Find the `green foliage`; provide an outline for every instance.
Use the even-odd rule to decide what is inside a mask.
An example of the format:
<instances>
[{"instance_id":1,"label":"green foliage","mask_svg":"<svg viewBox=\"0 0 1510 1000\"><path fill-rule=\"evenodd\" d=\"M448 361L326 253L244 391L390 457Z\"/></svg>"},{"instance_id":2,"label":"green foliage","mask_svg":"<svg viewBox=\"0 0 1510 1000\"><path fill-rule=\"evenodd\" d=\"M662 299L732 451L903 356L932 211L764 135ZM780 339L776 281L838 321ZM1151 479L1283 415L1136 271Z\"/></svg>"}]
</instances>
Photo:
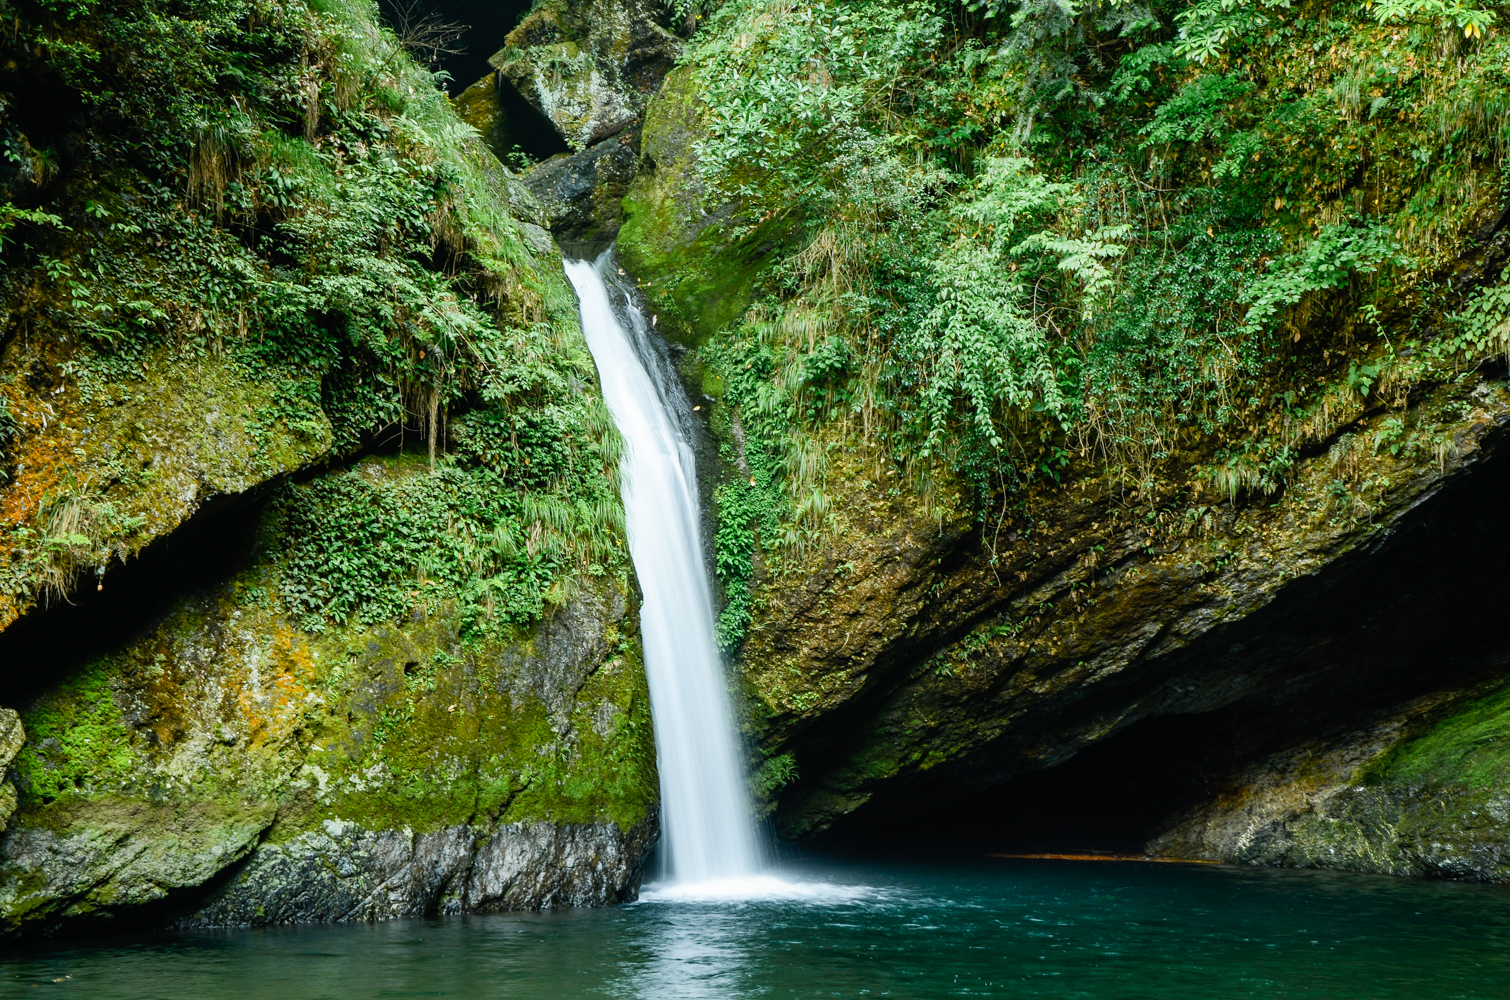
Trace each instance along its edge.
<instances>
[{"instance_id":1,"label":"green foliage","mask_svg":"<svg viewBox=\"0 0 1510 1000\"><path fill-rule=\"evenodd\" d=\"M0 250L3 250L7 242L12 238L9 233L18 223L29 223L40 225L62 226L62 219L58 216L40 210L19 208L13 204L7 203L0 206Z\"/></svg>"},{"instance_id":2,"label":"green foliage","mask_svg":"<svg viewBox=\"0 0 1510 1000\"><path fill-rule=\"evenodd\" d=\"M1494 289L1457 306L1442 284L1452 256L1496 196L1510 122L1510 45L1490 18L1456 40L1394 26L1398 21L1458 17L1453 11L1400 6L1368 18L1335 3L1298 9L1285 0L1205 0L1149 9L1117 2L973 4L974 17L925 0L790 8L763 0L734 0L704 25L687 59L710 115L698 152L708 210L748 233L777 217L805 227L808 243L798 255L769 262L753 307L699 350L717 369L748 441L757 440L780 484L779 530L756 530L732 482L725 565L732 617L744 616L737 562L752 545L769 555L820 526L826 455L835 448L875 451L919 483L942 471L973 487L978 517L1035 478L1057 478L1073 459L1099 460L1135 492L1189 474L1233 497L1277 492L1289 478L1331 392L1365 398L1402 372L1400 351L1457 363L1501 348L1504 310ZM1410 378L1433 378L1429 367L1410 367Z\"/></svg>"},{"instance_id":3,"label":"green foliage","mask_svg":"<svg viewBox=\"0 0 1510 1000\"><path fill-rule=\"evenodd\" d=\"M1244 329L1259 330L1268 327L1288 309L1312 293L1340 288L1360 276L1375 273L1382 267L1408 268L1413 261L1401 254L1399 244L1387 228L1377 225L1368 227L1326 226L1301 252L1281 255L1245 292L1243 300L1251 303L1244 320Z\"/></svg>"},{"instance_id":4,"label":"green foliage","mask_svg":"<svg viewBox=\"0 0 1510 1000\"><path fill-rule=\"evenodd\" d=\"M761 3L727 3L712 16L691 59L699 66L703 98L714 114L706 136L696 144L699 168L718 196L761 197L795 207L816 208L847 196L863 203L868 189L889 194L889 185L870 186L865 178L872 168L890 170L890 138L866 127L874 116L876 102L896 97L940 41L944 20L928 3L903 1L856 4L820 3L783 10L778 16Z\"/></svg>"},{"instance_id":5,"label":"green foliage","mask_svg":"<svg viewBox=\"0 0 1510 1000\"><path fill-rule=\"evenodd\" d=\"M1271 25L1274 17L1266 12L1292 8L1288 0L1200 0L1176 14L1178 33L1174 51L1178 55L1202 64L1219 58Z\"/></svg>"},{"instance_id":6,"label":"green foliage","mask_svg":"<svg viewBox=\"0 0 1510 1000\"><path fill-rule=\"evenodd\" d=\"M547 387L558 390L538 406L481 408L461 415L450 428L455 453L433 468L416 457L390 462L368 462L349 472L285 489L283 596L313 630L328 622L397 620L416 605L437 600L457 600L470 635L525 624L540 615L552 584L579 570L600 575L623 566L625 529L615 473L622 444L600 399L568 392L567 377L539 337L521 336L509 356L497 358L485 391L504 403L519 395L539 399Z\"/></svg>"},{"instance_id":7,"label":"green foliage","mask_svg":"<svg viewBox=\"0 0 1510 1000\"><path fill-rule=\"evenodd\" d=\"M933 302L918 324L904 326L897 351L899 361L917 373L917 393L909 422L917 426L924 459L943 450L957 425L953 418L961 408L970 415L970 432L996 449L1004 443L995 418L997 406L1029 408L1035 403L1054 412L1060 408L1059 388L1050 361L1045 332L1020 309L1022 292L999 262L984 248L965 243L949 248L931 263L929 276Z\"/></svg>"},{"instance_id":8,"label":"green foliage","mask_svg":"<svg viewBox=\"0 0 1510 1000\"><path fill-rule=\"evenodd\" d=\"M28 208L0 208L0 292L16 313L78 345L63 362L72 379L100 391L143 382L154 364L211 360L268 389L267 402L241 416L246 434L266 449L290 438L338 463L360 450L422 445L428 468L373 480L343 472L284 490L285 595L309 627L396 619L415 604L409 592L458 602L469 629L479 632L524 624L570 588L573 574L614 571L623 560L623 525L617 490L620 440L592 386L595 373L576 328L574 304L561 276L533 261L491 175L498 166L456 117L432 75L415 64L365 0L190 0L186 4L92 2L88 17L55 17L0 2L9 32L0 43L40 88L82 109L66 133L5 117L15 102L0 94L0 146L23 170ZM66 590L72 568L118 556L132 517L112 498L93 497L87 529L53 530L80 488L47 497L38 523L10 529L11 564ZM28 239L4 242L7 231L24 222Z\"/></svg>"},{"instance_id":9,"label":"green foliage","mask_svg":"<svg viewBox=\"0 0 1510 1000\"><path fill-rule=\"evenodd\" d=\"M128 778L138 762L131 745L130 731L117 704L110 670L102 663L94 663L44 696L22 719L28 739L15 764L20 771L39 777L46 776L46 786L25 788L26 795L44 803L80 791L112 791Z\"/></svg>"},{"instance_id":10,"label":"green foliage","mask_svg":"<svg viewBox=\"0 0 1510 1000\"><path fill-rule=\"evenodd\" d=\"M792 754L786 753L770 757L764 760L752 776L751 782L757 797L763 800L772 799L784 787L797 780L799 773L797 762Z\"/></svg>"},{"instance_id":11,"label":"green foliage","mask_svg":"<svg viewBox=\"0 0 1510 1000\"><path fill-rule=\"evenodd\" d=\"M714 536L714 565L725 603L716 623L716 638L724 652L732 652L743 639L750 619L749 586L753 573L753 558L763 538L770 549L779 540L780 520L786 506L778 484L778 471L771 463L771 448L789 420L789 403L769 391L763 377L774 359L757 337L718 344L709 355L730 400L744 403L743 445L737 457L728 443L724 444L721 456L725 464L739 468L739 476L721 485L715 493L717 523Z\"/></svg>"},{"instance_id":12,"label":"green foliage","mask_svg":"<svg viewBox=\"0 0 1510 1000\"><path fill-rule=\"evenodd\" d=\"M1432 347L1439 355L1454 359L1463 358L1471 362L1476 362L1487 356L1510 353L1510 268L1506 268L1494 286L1478 290L1452 318L1451 333L1435 342Z\"/></svg>"},{"instance_id":13,"label":"green foliage","mask_svg":"<svg viewBox=\"0 0 1510 1000\"><path fill-rule=\"evenodd\" d=\"M1463 3L1458 0L1380 0L1371 7L1374 18L1381 24L1422 20L1429 22L1450 23L1461 29L1468 38L1480 37L1488 29L1497 23L1497 14L1492 10Z\"/></svg>"},{"instance_id":14,"label":"green foliage","mask_svg":"<svg viewBox=\"0 0 1510 1000\"><path fill-rule=\"evenodd\" d=\"M1208 73L1197 77L1187 84L1173 97L1158 106L1151 121L1142 131L1146 138L1145 145L1166 145L1174 141L1197 142L1207 139L1220 139L1232 129L1224 115L1230 111L1234 99L1250 91L1253 85L1236 74L1222 76Z\"/></svg>"}]
</instances>

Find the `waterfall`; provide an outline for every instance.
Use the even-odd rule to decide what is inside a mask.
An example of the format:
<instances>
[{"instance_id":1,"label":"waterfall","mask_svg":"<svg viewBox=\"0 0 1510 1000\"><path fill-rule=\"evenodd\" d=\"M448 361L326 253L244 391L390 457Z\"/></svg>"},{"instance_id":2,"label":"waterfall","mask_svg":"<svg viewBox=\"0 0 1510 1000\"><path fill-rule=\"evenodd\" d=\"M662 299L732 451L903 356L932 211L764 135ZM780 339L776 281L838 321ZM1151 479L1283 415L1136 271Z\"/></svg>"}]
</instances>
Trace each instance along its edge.
<instances>
[{"instance_id":1,"label":"waterfall","mask_svg":"<svg viewBox=\"0 0 1510 1000\"><path fill-rule=\"evenodd\" d=\"M626 443L622 477L629 546L643 593L641 627L661 787L663 829L671 876L675 883L696 884L748 878L760 869L760 856L727 686L714 635L713 607L703 549L694 456L682 419L691 419L685 395L647 328L645 318L614 279L609 252L594 262L567 260L565 269L578 295L584 333L599 372L604 398Z\"/></svg>"}]
</instances>

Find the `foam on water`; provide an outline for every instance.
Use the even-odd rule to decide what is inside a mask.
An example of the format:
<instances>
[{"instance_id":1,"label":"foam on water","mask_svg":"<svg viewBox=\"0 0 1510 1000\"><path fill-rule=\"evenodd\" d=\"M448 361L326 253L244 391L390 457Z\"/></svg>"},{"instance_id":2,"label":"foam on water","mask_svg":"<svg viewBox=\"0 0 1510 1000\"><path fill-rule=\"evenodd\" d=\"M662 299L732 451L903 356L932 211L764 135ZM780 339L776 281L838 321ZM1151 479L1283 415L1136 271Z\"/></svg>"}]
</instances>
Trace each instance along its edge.
<instances>
[{"instance_id":1,"label":"foam on water","mask_svg":"<svg viewBox=\"0 0 1510 1000\"><path fill-rule=\"evenodd\" d=\"M822 882L790 881L771 874L761 874L747 877L717 879L692 883L652 884L640 893L640 903L666 903L801 902L823 904L856 902L876 895L875 890L865 886Z\"/></svg>"}]
</instances>

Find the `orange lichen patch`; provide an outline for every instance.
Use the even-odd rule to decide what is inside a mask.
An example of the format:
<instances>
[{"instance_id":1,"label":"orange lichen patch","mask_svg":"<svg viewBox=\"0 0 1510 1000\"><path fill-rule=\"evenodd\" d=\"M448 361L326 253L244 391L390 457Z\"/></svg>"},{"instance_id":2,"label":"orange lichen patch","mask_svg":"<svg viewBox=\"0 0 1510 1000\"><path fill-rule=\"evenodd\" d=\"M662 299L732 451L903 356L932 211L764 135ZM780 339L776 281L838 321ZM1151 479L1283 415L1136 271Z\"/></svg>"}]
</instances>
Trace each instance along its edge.
<instances>
[{"instance_id":1,"label":"orange lichen patch","mask_svg":"<svg viewBox=\"0 0 1510 1000\"><path fill-rule=\"evenodd\" d=\"M71 478L68 474L80 464L80 457L75 451L79 439L78 428L68 426L68 410L18 391L14 385L0 387L5 392L8 409L18 425L18 445L15 451L11 480L0 494L0 526L24 526L36 518L43 503Z\"/></svg>"},{"instance_id":2,"label":"orange lichen patch","mask_svg":"<svg viewBox=\"0 0 1510 1000\"><path fill-rule=\"evenodd\" d=\"M184 738L190 726L190 721L185 714L186 702L183 686L178 679L180 671L169 666L172 651L164 644L160 644L155 654L147 662L147 666L133 671L140 678L133 686L135 699L144 711L145 718L138 725L144 724L151 730L159 746L168 747Z\"/></svg>"},{"instance_id":3,"label":"orange lichen patch","mask_svg":"<svg viewBox=\"0 0 1510 1000\"><path fill-rule=\"evenodd\" d=\"M308 681L315 680L315 666L311 647L287 626L280 624L273 633L273 646L270 656L271 665L282 674Z\"/></svg>"},{"instance_id":4,"label":"orange lichen patch","mask_svg":"<svg viewBox=\"0 0 1510 1000\"><path fill-rule=\"evenodd\" d=\"M245 669L237 702L249 736L254 744L280 739L298 721L301 706L307 700L314 677L314 663L311 648L284 625L274 631L272 649L264 656L259 655L260 666Z\"/></svg>"}]
</instances>

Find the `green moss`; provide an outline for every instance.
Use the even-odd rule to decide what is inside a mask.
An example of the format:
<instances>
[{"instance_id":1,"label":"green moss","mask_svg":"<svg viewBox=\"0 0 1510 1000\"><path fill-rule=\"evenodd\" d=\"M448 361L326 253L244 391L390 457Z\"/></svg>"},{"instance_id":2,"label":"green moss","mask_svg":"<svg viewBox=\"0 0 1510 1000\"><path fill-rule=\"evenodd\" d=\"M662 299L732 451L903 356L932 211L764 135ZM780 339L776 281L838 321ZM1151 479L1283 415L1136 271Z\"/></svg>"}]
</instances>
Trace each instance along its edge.
<instances>
[{"instance_id":1,"label":"green moss","mask_svg":"<svg viewBox=\"0 0 1510 1000\"><path fill-rule=\"evenodd\" d=\"M729 225L730 213L727 206L710 213L702 203L702 187L697 181L696 153L691 146L708 113L698 97L691 66L672 70L648 108L641 142L646 156L655 163L655 169L639 173L623 201L624 219L617 240L618 253L632 275L636 277L663 333L692 347L736 320L748 307L759 275L800 233L791 223L785 222L736 230Z\"/></svg>"},{"instance_id":2,"label":"green moss","mask_svg":"<svg viewBox=\"0 0 1510 1000\"><path fill-rule=\"evenodd\" d=\"M557 717L539 697L519 694L532 680L500 666L529 651L530 642L455 645L455 623L437 614L426 628L350 634L318 645L338 657L340 645L358 644L362 650L322 692L334 708L309 720L311 746L299 781L301 806L279 822L273 839L291 838L323 819L351 819L370 829L407 828L424 831L456 824L544 820L560 822L615 822L627 829L641 821L658 798L646 689L635 642L618 640L619 625L611 625L605 638L613 654L578 690L565 717Z\"/></svg>"},{"instance_id":3,"label":"green moss","mask_svg":"<svg viewBox=\"0 0 1510 1000\"><path fill-rule=\"evenodd\" d=\"M133 748L134 733L126 723L115 699L119 680L106 659L94 662L47 694L21 715L28 739L13 766L23 776L24 802L38 801L45 803L127 783L142 760Z\"/></svg>"},{"instance_id":4,"label":"green moss","mask_svg":"<svg viewBox=\"0 0 1510 1000\"><path fill-rule=\"evenodd\" d=\"M1361 779L1368 784L1402 783L1419 784L1460 784L1474 790L1498 788L1510 777L1510 686L1504 686L1454 705L1443 714L1429 720L1423 729L1399 743L1366 770Z\"/></svg>"}]
</instances>

